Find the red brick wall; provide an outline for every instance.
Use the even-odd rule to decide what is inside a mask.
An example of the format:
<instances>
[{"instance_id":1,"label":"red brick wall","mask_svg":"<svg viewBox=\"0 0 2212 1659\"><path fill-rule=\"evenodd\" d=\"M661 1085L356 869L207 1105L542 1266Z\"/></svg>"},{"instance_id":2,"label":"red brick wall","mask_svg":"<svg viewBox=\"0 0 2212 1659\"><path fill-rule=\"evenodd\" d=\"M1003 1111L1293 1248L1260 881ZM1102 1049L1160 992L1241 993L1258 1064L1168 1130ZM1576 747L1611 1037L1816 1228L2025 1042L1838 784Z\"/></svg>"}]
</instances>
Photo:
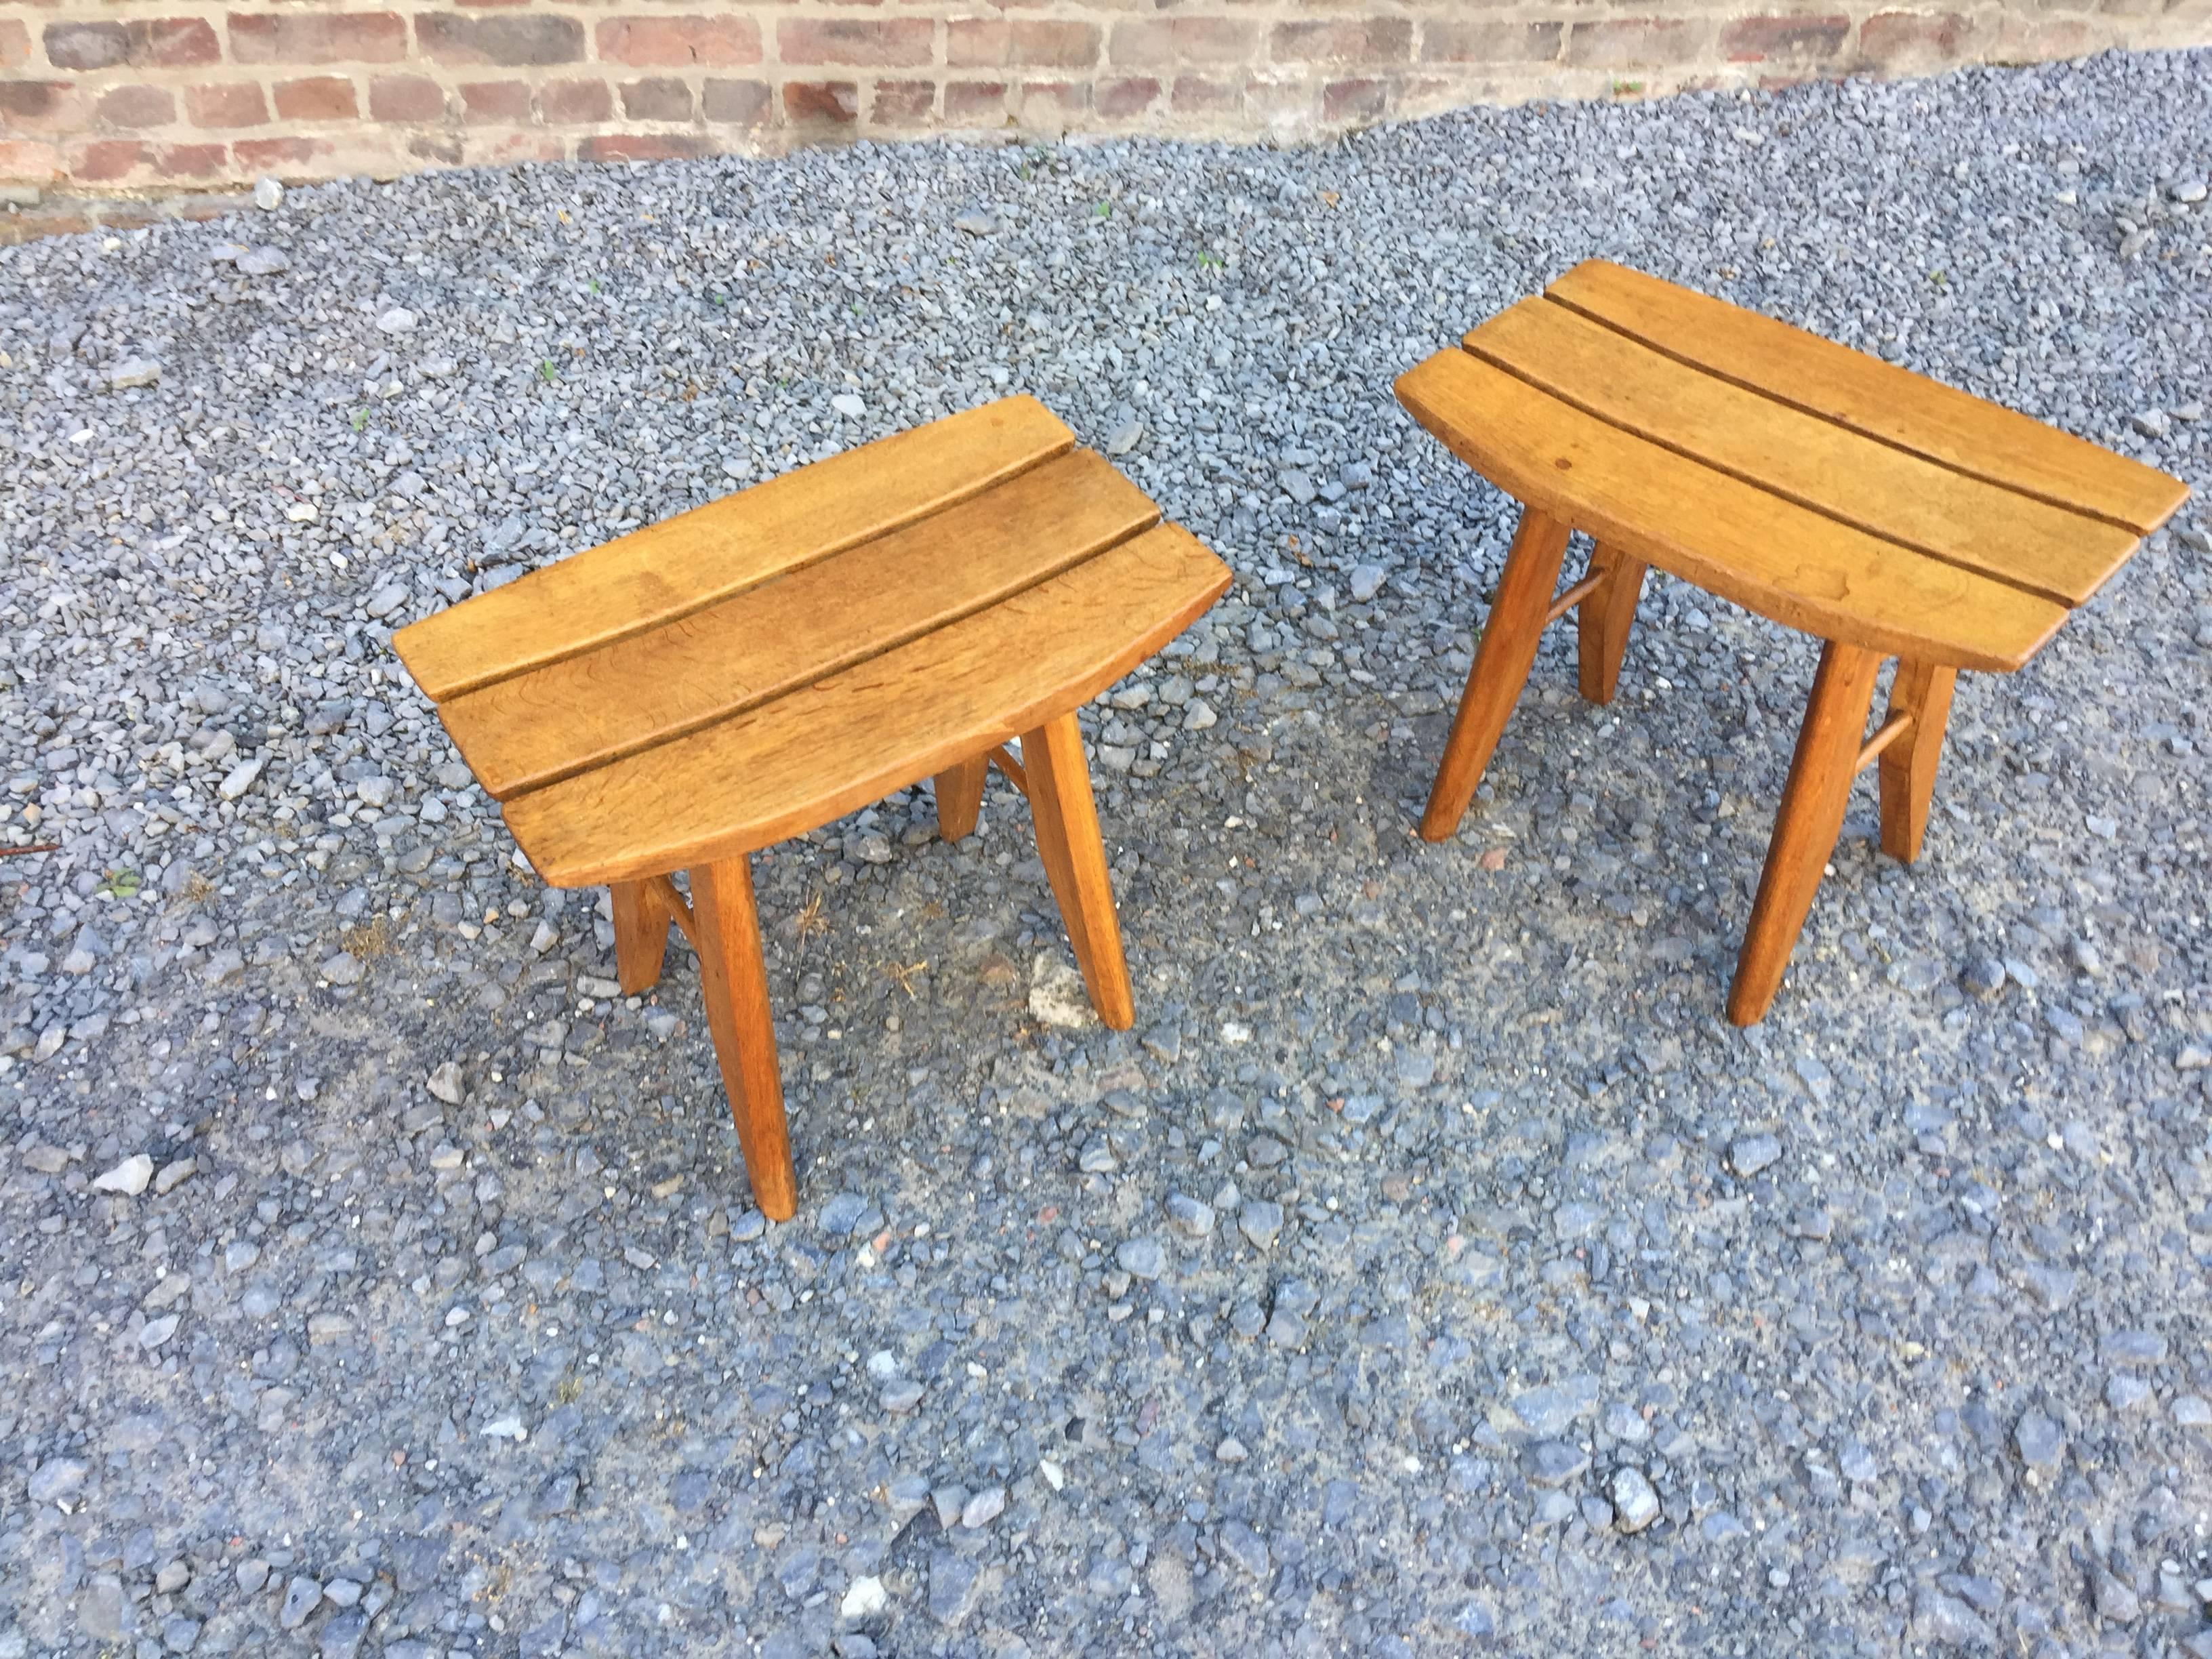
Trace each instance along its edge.
<instances>
[{"instance_id":1,"label":"red brick wall","mask_svg":"<svg viewBox=\"0 0 2212 1659\"><path fill-rule=\"evenodd\" d=\"M1163 12L1133 0L730 0L646 7L635 0L467 0L439 5L354 0L0 0L0 181L82 194L222 188L270 173L293 179L531 159L617 159L767 149L849 137L1136 131L1287 139L1465 102L1617 95L1850 73L1908 73L1966 61L2020 61L2129 46L2212 41L2212 0L1985 0L1947 9L1639 0L1194 0Z\"/></svg>"}]
</instances>

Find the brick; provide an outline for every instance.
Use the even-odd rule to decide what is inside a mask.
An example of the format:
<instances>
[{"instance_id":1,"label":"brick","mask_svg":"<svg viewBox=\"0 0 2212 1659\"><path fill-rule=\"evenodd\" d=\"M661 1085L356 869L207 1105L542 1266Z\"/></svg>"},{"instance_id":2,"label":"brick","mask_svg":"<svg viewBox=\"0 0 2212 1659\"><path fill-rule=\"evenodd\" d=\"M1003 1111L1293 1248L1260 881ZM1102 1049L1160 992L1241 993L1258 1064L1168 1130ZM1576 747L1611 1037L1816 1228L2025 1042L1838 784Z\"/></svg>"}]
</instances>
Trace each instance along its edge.
<instances>
[{"instance_id":1,"label":"brick","mask_svg":"<svg viewBox=\"0 0 2212 1659\"><path fill-rule=\"evenodd\" d=\"M428 163L459 166L466 159L467 153L462 138L448 132L412 134L407 140L405 154L410 158ZM555 140L556 150L550 159L567 159L557 149L558 141Z\"/></svg>"},{"instance_id":2,"label":"brick","mask_svg":"<svg viewBox=\"0 0 2212 1659\"><path fill-rule=\"evenodd\" d=\"M126 27L118 21L51 23L42 32L47 60L56 69L82 71L94 71L129 63L130 39Z\"/></svg>"},{"instance_id":3,"label":"brick","mask_svg":"<svg viewBox=\"0 0 2212 1659\"><path fill-rule=\"evenodd\" d=\"M773 116L773 97L771 89L765 82L747 80L709 79L703 84L702 103L703 114L708 122L756 128L766 125Z\"/></svg>"},{"instance_id":4,"label":"brick","mask_svg":"<svg viewBox=\"0 0 2212 1659\"><path fill-rule=\"evenodd\" d=\"M1706 27L1702 21L1674 18L1628 18L1577 22L1571 27L1567 43L1566 61L1577 66L1606 69L1625 69L1678 64L1692 61L1700 55Z\"/></svg>"},{"instance_id":5,"label":"brick","mask_svg":"<svg viewBox=\"0 0 2212 1659\"><path fill-rule=\"evenodd\" d=\"M238 170L249 173L273 173L295 178L313 175L318 158L329 153L331 147L327 142L299 137L240 140L233 145L233 156Z\"/></svg>"},{"instance_id":6,"label":"brick","mask_svg":"<svg viewBox=\"0 0 2212 1659\"><path fill-rule=\"evenodd\" d=\"M392 11L340 13L301 11L280 13L230 13L227 26L234 60L241 64L319 64L395 62L407 56L407 31L404 18Z\"/></svg>"},{"instance_id":7,"label":"brick","mask_svg":"<svg viewBox=\"0 0 2212 1659\"><path fill-rule=\"evenodd\" d=\"M435 82L420 76L397 75L375 76L370 82L369 106L372 118L379 122L396 124L427 122L441 118L445 112L446 92Z\"/></svg>"},{"instance_id":8,"label":"brick","mask_svg":"<svg viewBox=\"0 0 2212 1659\"><path fill-rule=\"evenodd\" d=\"M451 13L427 12L416 16L416 41L421 51L436 63L459 66L543 66L580 61L584 58L585 39L581 23L572 18L545 13L465 16Z\"/></svg>"},{"instance_id":9,"label":"brick","mask_svg":"<svg viewBox=\"0 0 2212 1659\"><path fill-rule=\"evenodd\" d=\"M811 19L782 21L777 27L777 47L786 64L830 64L877 67L914 65L929 64L933 52L935 22L924 17L884 20Z\"/></svg>"},{"instance_id":10,"label":"brick","mask_svg":"<svg viewBox=\"0 0 2212 1659\"><path fill-rule=\"evenodd\" d=\"M168 125L177 118L173 96L167 90L140 83L113 87L102 94L95 108L95 118L103 125L135 129Z\"/></svg>"},{"instance_id":11,"label":"brick","mask_svg":"<svg viewBox=\"0 0 2212 1659\"><path fill-rule=\"evenodd\" d=\"M595 31L598 56L603 60L636 67L672 66L729 67L754 65L763 62L762 40L757 23L744 18L678 15L630 18L602 21Z\"/></svg>"},{"instance_id":12,"label":"brick","mask_svg":"<svg viewBox=\"0 0 2212 1659\"><path fill-rule=\"evenodd\" d=\"M1256 25L1224 17L1182 17L1122 21L1114 26L1109 45L1109 58L1115 65L1176 69L1211 64L1237 64L1248 62L1256 54L1258 38Z\"/></svg>"},{"instance_id":13,"label":"brick","mask_svg":"<svg viewBox=\"0 0 2212 1659\"><path fill-rule=\"evenodd\" d=\"M1074 20L1026 19L958 19L947 24L947 63L953 67L996 67L1086 68L1097 64L1103 36L1097 25Z\"/></svg>"},{"instance_id":14,"label":"brick","mask_svg":"<svg viewBox=\"0 0 2212 1659\"><path fill-rule=\"evenodd\" d=\"M1559 57L1565 27L1559 21L1522 21L1442 19L1429 21L1423 33L1420 57L1424 63L1483 64L1515 64L1551 62Z\"/></svg>"},{"instance_id":15,"label":"brick","mask_svg":"<svg viewBox=\"0 0 2212 1659\"><path fill-rule=\"evenodd\" d=\"M1277 63L1368 64L1402 64L1411 59L1412 23L1404 18L1374 17L1361 19L1303 20L1278 23L1271 35L1271 55Z\"/></svg>"},{"instance_id":16,"label":"brick","mask_svg":"<svg viewBox=\"0 0 2212 1659\"><path fill-rule=\"evenodd\" d=\"M1992 61L2010 64L2023 64L2086 55L2095 48L2096 38L2089 25L2077 19L2030 20L2008 12L2001 18L2000 38L1990 54Z\"/></svg>"},{"instance_id":17,"label":"brick","mask_svg":"<svg viewBox=\"0 0 2212 1659\"><path fill-rule=\"evenodd\" d=\"M961 125L997 126L1003 124L1006 113L1007 87L1002 81L954 81L946 82L944 90L945 120Z\"/></svg>"},{"instance_id":18,"label":"brick","mask_svg":"<svg viewBox=\"0 0 2212 1659\"><path fill-rule=\"evenodd\" d=\"M870 106L871 119L878 125L895 128L916 128L927 125L935 111L936 83L927 79L876 82Z\"/></svg>"},{"instance_id":19,"label":"brick","mask_svg":"<svg viewBox=\"0 0 2212 1659\"><path fill-rule=\"evenodd\" d=\"M18 70L27 65L30 52L30 36L27 23L11 19L0 19L0 70Z\"/></svg>"},{"instance_id":20,"label":"brick","mask_svg":"<svg viewBox=\"0 0 2212 1659\"><path fill-rule=\"evenodd\" d=\"M1321 110L1324 122L1371 122L1382 118L1388 103L1389 82L1378 79L1364 78L1334 81L1324 86Z\"/></svg>"},{"instance_id":21,"label":"brick","mask_svg":"<svg viewBox=\"0 0 2212 1659\"><path fill-rule=\"evenodd\" d=\"M859 96L857 85L848 82L801 82L787 81L781 88L786 119L793 125L848 125L858 118Z\"/></svg>"},{"instance_id":22,"label":"brick","mask_svg":"<svg viewBox=\"0 0 2212 1659\"><path fill-rule=\"evenodd\" d=\"M611 88L602 80L576 78L550 82L539 88L538 106L541 117L547 124L568 125L602 123L612 118L613 105Z\"/></svg>"},{"instance_id":23,"label":"brick","mask_svg":"<svg viewBox=\"0 0 2212 1659\"><path fill-rule=\"evenodd\" d=\"M464 120L471 124L529 124L533 115L532 90L526 83L514 81L463 83L459 88Z\"/></svg>"},{"instance_id":24,"label":"brick","mask_svg":"<svg viewBox=\"0 0 2212 1659\"><path fill-rule=\"evenodd\" d=\"M270 88L276 115L282 119L311 122L357 119L359 112L354 83L344 76L330 76L301 78L278 82Z\"/></svg>"},{"instance_id":25,"label":"brick","mask_svg":"<svg viewBox=\"0 0 2212 1659\"><path fill-rule=\"evenodd\" d=\"M1047 130L1062 129L1082 119L1091 112L1091 87L1087 82L1027 82L1020 86L1017 101L1018 121L1023 127Z\"/></svg>"},{"instance_id":26,"label":"brick","mask_svg":"<svg viewBox=\"0 0 2212 1659\"><path fill-rule=\"evenodd\" d=\"M82 101L72 82L9 80L0 82L0 126L21 131L67 133L81 129L83 124Z\"/></svg>"},{"instance_id":27,"label":"brick","mask_svg":"<svg viewBox=\"0 0 2212 1659\"><path fill-rule=\"evenodd\" d=\"M107 139L89 142L78 148L71 157L69 171L74 179L83 183L113 183L125 179L152 163L153 153L148 145L138 140Z\"/></svg>"},{"instance_id":28,"label":"brick","mask_svg":"<svg viewBox=\"0 0 2212 1659\"><path fill-rule=\"evenodd\" d=\"M185 67L215 63L220 58L220 46L212 26L198 18L138 19L129 22L76 22L48 24L42 33L49 64L58 69L88 71L126 65L133 67Z\"/></svg>"},{"instance_id":29,"label":"brick","mask_svg":"<svg viewBox=\"0 0 2212 1659\"><path fill-rule=\"evenodd\" d=\"M1093 106L1098 116L1108 120L1133 119L1147 112L1159 100L1163 89L1160 81L1150 77L1124 77L1098 81L1093 89Z\"/></svg>"},{"instance_id":30,"label":"brick","mask_svg":"<svg viewBox=\"0 0 2212 1659\"><path fill-rule=\"evenodd\" d=\"M578 160L588 161L635 161L693 158L712 153L711 143L696 135L654 135L608 134L586 137L577 144Z\"/></svg>"},{"instance_id":31,"label":"brick","mask_svg":"<svg viewBox=\"0 0 2212 1659\"><path fill-rule=\"evenodd\" d=\"M699 89L699 107L710 122L722 122L727 126L766 126L776 112L776 96L766 82L757 80L711 80Z\"/></svg>"},{"instance_id":32,"label":"brick","mask_svg":"<svg viewBox=\"0 0 2212 1659\"><path fill-rule=\"evenodd\" d=\"M1759 63L1772 58L1826 58L1834 55L1850 33L1850 20L1844 15L1751 15L1731 20L1723 28L1720 40L1721 49L1731 62Z\"/></svg>"},{"instance_id":33,"label":"brick","mask_svg":"<svg viewBox=\"0 0 2212 1659\"><path fill-rule=\"evenodd\" d=\"M1868 17L1860 27L1859 54L1863 62L1887 70L1907 66L1923 67L1959 59L1972 29L1968 18L1957 13L1927 14L1887 11Z\"/></svg>"},{"instance_id":34,"label":"brick","mask_svg":"<svg viewBox=\"0 0 2212 1659\"><path fill-rule=\"evenodd\" d=\"M45 237L82 234L96 228L93 216L85 212L62 214L42 210L33 215L19 214L0 216L0 246L20 245Z\"/></svg>"},{"instance_id":35,"label":"brick","mask_svg":"<svg viewBox=\"0 0 2212 1659\"><path fill-rule=\"evenodd\" d=\"M954 19L947 23L946 63L952 68L995 67L1004 65L1007 60L1011 26L1005 19Z\"/></svg>"},{"instance_id":36,"label":"brick","mask_svg":"<svg viewBox=\"0 0 2212 1659\"><path fill-rule=\"evenodd\" d=\"M63 160L59 148L47 142L0 137L0 179L44 183L62 172Z\"/></svg>"},{"instance_id":37,"label":"brick","mask_svg":"<svg viewBox=\"0 0 2212 1659\"><path fill-rule=\"evenodd\" d=\"M226 173L230 161L228 147L220 143L193 143L161 145L155 153L155 166L159 173L173 178L211 178Z\"/></svg>"},{"instance_id":38,"label":"brick","mask_svg":"<svg viewBox=\"0 0 2212 1659\"><path fill-rule=\"evenodd\" d=\"M204 128L234 128L262 125L267 118L267 107L262 87L250 82L189 86L185 90L185 106L191 125Z\"/></svg>"},{"instance_id":39,"label":"brick","mask_svg":"<svg viewBox=\"0 0 2212 1659\"><path fill-rule=\"evenodd\" d=\"M1170 94L1171 108L1178 114L1203 115L1232 114L1241 111L1244 102L1244 89L1243 81L1216 80L1200 76L1184 76L1176 78Z\"/></svg>"},{"instance_id":40,"label":"brick","mask_svg":"<svg viewBox=\"0 0 2212 1659\"><path fill-rule=\"evenodd\" d=\"M557 134L526 129L501 131L467 140L465 159L471 165L507 165L533 161L557 161L569 159L570 141Z\"/></svg>"},{"instance_id":41,"label":"brick","mask_svg":"<svg viewBox=\"0 0 2212 1659\"><path fill-rule=\"evenodd\" d=\"M689 121L692 114L692 97L690 87L684 81L672 77L650 77L623 84L620 91L625 116L632 120Z\"/></svg>"}]
</instances>

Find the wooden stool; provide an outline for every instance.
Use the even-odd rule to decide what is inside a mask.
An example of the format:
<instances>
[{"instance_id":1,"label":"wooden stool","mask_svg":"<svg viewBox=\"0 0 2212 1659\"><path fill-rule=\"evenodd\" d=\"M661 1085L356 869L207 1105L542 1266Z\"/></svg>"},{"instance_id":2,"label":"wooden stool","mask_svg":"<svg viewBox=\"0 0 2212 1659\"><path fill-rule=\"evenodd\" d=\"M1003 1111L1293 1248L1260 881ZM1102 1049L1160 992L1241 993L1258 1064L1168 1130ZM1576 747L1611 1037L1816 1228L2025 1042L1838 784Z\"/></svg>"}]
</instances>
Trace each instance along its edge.
<instances>
[{"instance_id":1,"label":"wooden stool","mask_svg":"<svg viewBox=\"0 0 2212 1659\"><path fill-rule=\"evenodd\" d=\"M1882 850L1908 862L1918 854L1956 672L2019 669L2187 497L2179 481L2010 411L1759 314L1607 263L1589 261L1401 377L1397 396L1425 428L1524 506L1420 830L1432 842L1455 833L1530 670L1542 628L1571 610L1577 613L1581 695L1599 704L1611 701L1647 564L1826 641L1729 996L1729 1018L1750 1025L1767 1012L1843 822L1854 775L1879 764ZM1554 597L1568 536L1580 528L1596 543L1586 574ZM1865 726L1881 662L1898 658L1887 717L1869 737Z\"/></svg>"},{"instance_id":2,"label":"wooden stool","mask_svg":"<svg viewBox=\"0 0 2212 1659\"><path fill-rule=\"evenodd\" d=\"M1132 1024L1132 1000L1076 711L1202 615L1231 582L1227 568L1034 399L1018 396L864 446L551 565L398 632L392 643L538 872L555 886L610 885L621 988L634 995L657 981L672 921L697 951L706 1012L757 1202L773 1218L791 1217L797 1200L748 854L933 775L941 834L953 841L972 832L992 761L1029 796L1039 849L1094 1007L1110 1028ZM690 871L689 904L669 878Z\"/></svg>"}]
</instances>

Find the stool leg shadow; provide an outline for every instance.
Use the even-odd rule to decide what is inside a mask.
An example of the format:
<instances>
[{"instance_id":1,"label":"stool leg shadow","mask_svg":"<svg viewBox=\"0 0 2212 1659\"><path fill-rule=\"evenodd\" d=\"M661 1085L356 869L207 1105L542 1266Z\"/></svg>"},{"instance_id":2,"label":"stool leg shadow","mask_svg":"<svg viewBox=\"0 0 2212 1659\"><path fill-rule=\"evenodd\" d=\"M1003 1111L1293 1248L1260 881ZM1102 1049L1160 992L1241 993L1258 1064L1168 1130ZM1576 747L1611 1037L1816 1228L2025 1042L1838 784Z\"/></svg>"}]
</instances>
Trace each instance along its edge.
<instances>
[{"instance_id":1,"label":"stool leg shadow","mask_svg":"<svg viewBox=\"0 0 2212 1659\"><path fill-rule=\"evenodd\" d=\"M1601 578L1600 584L1577 608L1578 687L1582 697L1594 704L1607 705L1615 697L1621 665L1647 571L1645 563L1600 543L1592 554L1589 574Z\"/></svg>"},{"instance_id":2,"label":"stool leg shadow","mask_svg":"<svg viewBox=\"0 0 2212 1659\"><path fill-rule=\"evenodd\" d=\"M1758 1023L1768 1012L1840 831L1862 748L1881 653L1831 641L1824 645L1727 1005L1728 1017L1739 1027Z\"/></svg>"},{"instance_id":3,"label":"stool leg shadow","mask_svg":"<svg viewBox=\"0 0 2212 1659\"><path fill-rule=\"evenodd\" d=\"M988 755L975 757L934 776L933 786L940 837L948 842L957 842L973 833L978 820L989 761Z\"/></svg>"},{"instance_id":4,"label":"stool leg shadow","mask_svg":"<svg viewBox=\"0 0 2212 1659\"><path fill-rule=\"evenodd\" d=\"M1914 862L1921 849L1957 672L1956 669L1900 659L1893 679L1889 713L1908 714L1913 724L1905 737L1881 753L1879 764L1881 850L1901 862Z\"/></svg>"},{"instance_id":5,"label":"stool leg shadow","mask_svg":"<svg viewBox=\"0 0 2212 1659\"><path fill-rule=\"evenodd\" d=\"M1487 623L1483 631L1420 826L1420 836L1430 842L1445 841L1455 832L1530 672L1552 601L1569 535L1569 526L1530 507L1524 510L1507 557Z\"/></svg>"},{"instance_id":6,"label":"stool leg shadow","mask_svg":"<svg viewBox=\"0 0 2212 1659\"><path fill-rule=\"evenodd\" d=\"M750 860L743 855L691 870L692 941L699 957L702 999L755 1200L765 1216L781 1222L796 1212L796 1188Z\"/></svg>"},{"instance_id":7,"label":"stool leg shadow","mask_svg":"<svg viewBox=\"0 0 2212 1659\"><path fill-rule=\"evenodd\" d=\"M1091 786L1076 714L1072 709L1021 737L1021 758L1038 847L1095 1010L1109 1029L1127 1030L1133 1024L1133 1004Z\"/></svg>"}]
</instances>

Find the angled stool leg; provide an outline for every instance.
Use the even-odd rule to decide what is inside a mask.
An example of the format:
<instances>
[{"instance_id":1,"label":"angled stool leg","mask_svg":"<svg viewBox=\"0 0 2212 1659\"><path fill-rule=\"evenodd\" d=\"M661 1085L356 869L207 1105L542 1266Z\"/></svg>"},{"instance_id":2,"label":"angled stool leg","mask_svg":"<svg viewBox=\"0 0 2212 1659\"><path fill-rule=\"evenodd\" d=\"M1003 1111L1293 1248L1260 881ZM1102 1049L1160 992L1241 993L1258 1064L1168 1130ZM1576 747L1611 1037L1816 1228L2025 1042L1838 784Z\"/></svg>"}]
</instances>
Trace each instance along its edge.
<instances>
[{"instance_id":1,"label":"angled stool leg","mask_svg":"<svg viewBox=\"0 0 2212 1659\"><path fill-rule=\"evenodd\" d=\"M1841 828L1865 734L1867 716L1881 655L1865 648L1831 641L1824 646L1728 1002L1729 1018L1738 1026L1756 1024L1771 1005Z\"/></svg>"},{"instance_id":2,"label":"angled stool leg","mask_svg":"<svg viewBox=\"0 0 2212 1659\"><path fill-rule=\"evenodd\" d=\"M652 881L615 883L610 887L618 981L625 995L638 995L658 982L662 972L668 932L672 919Z\"/></svg>"},{"instance_id":3,"label":"angled stool leg","mask_svg":"<svg viewBox=\"0 0 2212 1659\"><path fill-rule=\"evenodd\" d=\"M740 856L690 871L695 941L700 959L702 997L752 1190L761 1211L772 1219L787 1220L795 1212L796 1188L749 858Z\"/></svg>"},{"instance_id":4,"label":"angled stool leg","mask_svg":"<svg viewBox=\"0 0 2212 1659\"><path fill-rule=\"evenodd\" d=\"M1584 599L1577 610L1579 690L1583 697L1594 704L1608 704L1615 696L1620 667L1646 574L1645 563L1601 543L1594 550L1589 574L1602 577L1600 586Z\"/></svg>"},{"instance_id":5,"label":"angled stool leg","mask_svg":"<svg viewBox=\"0 0 2212 1659\"><path fill-rule=\"evenodd\" d=\"M1481 636L1420 827L1421 836L1431 842L1445 840L1455 832L1530 671L1553 594L1570 532L1566 525L1526 507L1509 552L1489 619Z\"/></svg>"},{"instance_id":6,"label":"angled stool leg","mask_svg":"<svg viewBox=\"0 0 2212 1659\"><path fill-rule=\"evenodd\" d=\"M976 756L935 775L933 787L941 837L947 842L957 842L973 833L978 819L988 764L988 756Z\"/></svg>"},{"instance_id":7,"label":"angled stool leg","mask_svg":"<svg viewBox=\"0 0 2212 1659\"><path fill-rule=\"evenodd\" d=\"M1893 682L1889 712L1910 715L1913 724L1904 738L1883 751L1879 763L1881 848L1890 856L1907 864L1916 860L1921 848L1957 672L1956 669L1900 659Z\"/></svg>"},{"instance_id":8,"label":"angled stool leg","mask_svg":"<svg viewBox=\"0 0 2212 1659\"><path fill-rule=\"evenodd\" d=\"M1039 848L1095 1009L1109 1029L1127 1030L1133 1022L1133 1004L1089 775L1076 714L1072 709L1021 737L1022 760Z\"/></svg>"}]
</instances>

